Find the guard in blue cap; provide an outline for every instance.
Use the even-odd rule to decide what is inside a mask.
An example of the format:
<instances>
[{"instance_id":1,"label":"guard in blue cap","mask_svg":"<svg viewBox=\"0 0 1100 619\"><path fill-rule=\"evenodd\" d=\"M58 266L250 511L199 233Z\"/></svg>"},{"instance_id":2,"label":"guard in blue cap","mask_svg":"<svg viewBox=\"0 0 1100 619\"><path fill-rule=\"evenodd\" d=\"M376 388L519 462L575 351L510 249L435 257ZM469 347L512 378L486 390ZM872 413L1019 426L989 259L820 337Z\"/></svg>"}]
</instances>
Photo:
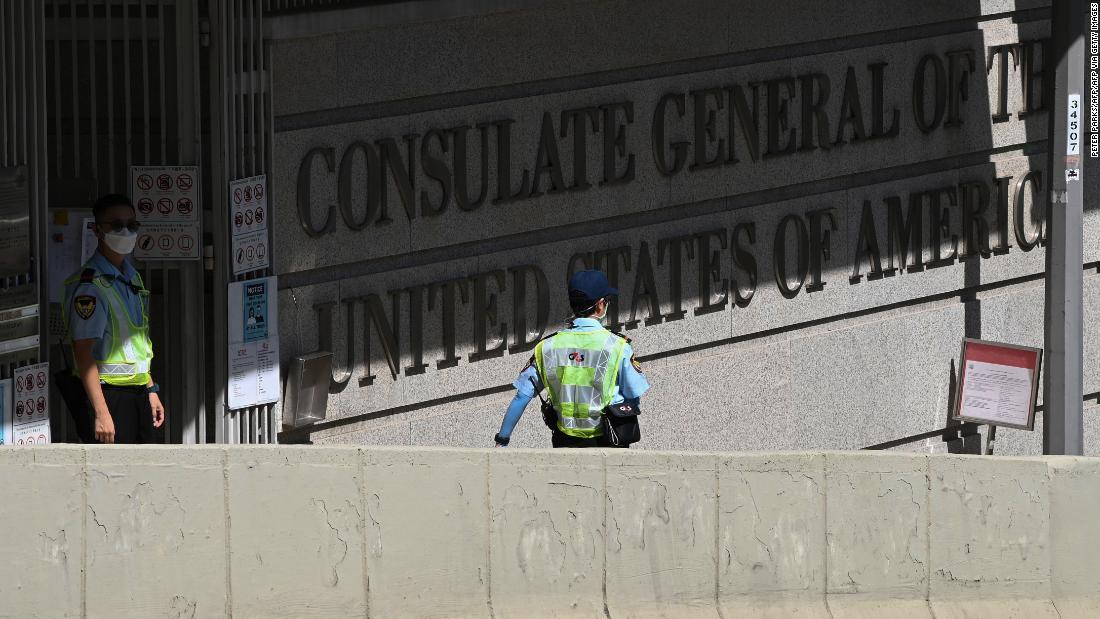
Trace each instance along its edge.
<instances>
[{"instance_id":1,"label":"guard in blue cap","mask_svg":"<svg viewBox=\"0 0 1100 619\"><path fill-rule=\"evenodd\" d=\"M512 432L528 403L545 388L549 399L543 401L543 419L553 431L552 442L554 447L626 447L640 438L637 422L639 399L650 388L627 337L604 329L600 321L606 316L609 297L619 294L601 270L585 270L572 275L568 287L569 300L573 315L567 328L539 341L532 357L515 382L516 394L509 407L495 441L498 446L508 446Z\"/></svg>"}]
</instances>

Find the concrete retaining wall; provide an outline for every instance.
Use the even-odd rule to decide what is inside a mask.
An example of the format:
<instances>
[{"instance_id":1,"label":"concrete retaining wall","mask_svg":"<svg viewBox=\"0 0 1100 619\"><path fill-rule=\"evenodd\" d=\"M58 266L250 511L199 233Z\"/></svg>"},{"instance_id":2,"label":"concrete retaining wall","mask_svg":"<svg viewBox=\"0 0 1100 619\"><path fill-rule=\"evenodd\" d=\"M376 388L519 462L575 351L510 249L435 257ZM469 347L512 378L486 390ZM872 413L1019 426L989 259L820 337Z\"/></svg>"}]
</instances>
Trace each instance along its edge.
<instances>
[{"instance_id":1,"label":"concrete retaining wall","mask_svg":"<svg viewBox=\"0 0 1100 619\"><path fill-rule=\"evenodd\" d=\"M0 540L0 617L182 617L234 616L515 617L549 616L672 617L766 616L861 617L1090 616L1100 605L1100 540L1094 532L1100 510L1100 460L1077 458L1014 459L867 453L722 454L586 451L300 448L56 448L0 451L3 534Z\"/></svg>"}]
</instances>

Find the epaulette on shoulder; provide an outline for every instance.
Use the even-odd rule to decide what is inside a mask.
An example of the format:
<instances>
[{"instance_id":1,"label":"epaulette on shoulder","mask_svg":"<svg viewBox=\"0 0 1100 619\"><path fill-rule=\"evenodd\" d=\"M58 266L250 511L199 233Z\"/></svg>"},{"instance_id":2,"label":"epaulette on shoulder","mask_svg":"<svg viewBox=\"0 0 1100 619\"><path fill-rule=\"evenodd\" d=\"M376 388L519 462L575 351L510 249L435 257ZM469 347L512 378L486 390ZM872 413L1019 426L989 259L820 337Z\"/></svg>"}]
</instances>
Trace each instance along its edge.
<instances>
[{"instance_id":1,"label":"epaulette on shoulder","mask_svg":"<svg viewBox=\"0 0 1100 619\"><path fill-rule=\"evenodd\" d=\"M619 337L625 340L628 344L632 342L631 338L622 333L612 330L607 330L614 335Z\"/></svg>"},{"instance_id":2,"label":"epaulette on shoulder","mask_svg":"<svg viewBox=\"0 0 1100 619\"><path fill-rule=\"evenodd\" d=\"M81 273L80 278L80 283L93 283L95 279L97 274L94 268L89 267L84 269Z\"/></svg>"}]
</instances>

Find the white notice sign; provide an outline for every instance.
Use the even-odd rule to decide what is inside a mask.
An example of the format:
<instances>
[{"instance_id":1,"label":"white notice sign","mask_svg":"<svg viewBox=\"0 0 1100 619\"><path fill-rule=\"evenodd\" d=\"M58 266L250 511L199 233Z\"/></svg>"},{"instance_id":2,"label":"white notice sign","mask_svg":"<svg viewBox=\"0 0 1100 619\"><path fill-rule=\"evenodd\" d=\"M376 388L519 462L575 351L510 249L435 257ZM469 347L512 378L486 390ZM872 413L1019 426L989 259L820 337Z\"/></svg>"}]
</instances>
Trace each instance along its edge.
<instances>
[{"instance_id":1,"label":"white notice sign","mask_svg":"<svg viewBox=\"0 0 1100 619\"><path fill-rule=\"evenodd\" d=\"M201 208L197 166L131 166L131 194L141 227L133 256L142 260L198 260L201 256Z\"/></svg>"},{"instance_id":2,"label":"white notice sign","mask_svg":"<svg viewBox=\"0 0 1100 619\"><path fill-rule=\"evenodd\" d=\"M231 283L229 287L229 366L228 405L231 410L272 403L279 400L280 390L280 374L277 306L275 300L277 280L274 276L260 279Z\"/></svg>"},{"instance_id":3,"label":"white notice sign","mask_svg":"<svg viewBox=\"0 0 1100 619\"><path fill-rule=\"evenodd\" d=\"M234 275L266 268L270 266L270 253L268 245L268 220L270 216L267 195L266 174L232 181L229 186L231 245Z\"/></svg>"},{"instance_id":4,"label":"white notice sign","mask_svg":"<svg viewBox=\"0 0 1100 619\"><path fill-rule=\"evenodd\" d=\"M49 366L47 362L16 369L13 374L13 398L12 437L11 444L18 445L50 444L49 413Z\"/></svg>"},{"instance_id":5,"label":"white notice sign","mask_svg":"<svg viewBox=\"0 0 1100 619\"><path fill-rule=\"evenodd\" d=\"M968 339L963 344L959 393L954 418L987 424L1033 430L1035 400L1037 393L1037 380L1041 358L1041 350L1032 348Z\"/></svg>"}]
</instances>

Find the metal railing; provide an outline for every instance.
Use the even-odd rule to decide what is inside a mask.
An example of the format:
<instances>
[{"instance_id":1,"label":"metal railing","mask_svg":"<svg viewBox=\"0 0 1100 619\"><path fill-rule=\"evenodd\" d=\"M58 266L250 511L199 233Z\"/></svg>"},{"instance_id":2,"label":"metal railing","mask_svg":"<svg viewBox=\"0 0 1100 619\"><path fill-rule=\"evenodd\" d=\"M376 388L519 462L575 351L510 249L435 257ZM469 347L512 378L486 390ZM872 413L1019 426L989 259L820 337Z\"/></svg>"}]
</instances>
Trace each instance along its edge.
<instances>
[{"instance_id":1,"label":"metal railing","mask_svg":"<svg viewBox=\"0 0 1100 619\"><path fill-rule=\"evenodd\" d=\"M270 54L263 38L263 17L266 3L262 0L241 0L236 2L211 4L211 101L212 133L222 137L222 149L212 155L214 222L225 222L214 236L214 315L215 335L212 346L217 360L215 367L215 407L217 411L216 441L220 443L275 443L280 429L278 405L266 405L233 410L227 406L228 361L227 286L231 282L273 275L271 268L232 275L229 239L228 183L232 180L266 173L270 168L273 129L270 84ZM276 179L269 178L269 194Z\"/></svg>"},{"instance_id":2,"label":"metal railing","mask_svg":"<svg viewBox=\"0 0 1100 619\"><path fill-rule=\"evenodd\" d=\"M38 290L46 271L42 253L45 242L45 205L47 200L46 165L45 92L46 70L43 54L45 35L42 7L37 0L6 0L0 4L0 178L8 208L0 212L0 225L8 229L8 234L17 234L24 228L30 236L27 248L21 251L17 245L7 251L26 255L25 269L17 267L7 271L0 279L0 309L39 305L38 316L43 316L46 308L39 302ZM0 378L10 377L15 368L39 362L45 352L44 343L23 332L27 321L21 321L20 332L0 348ZM37 319L33 334L41 334L43 320ZM23 256L12 256L21 261ZM25 212L20 206L25 202Z\"/></svg>"}]
</instances>

